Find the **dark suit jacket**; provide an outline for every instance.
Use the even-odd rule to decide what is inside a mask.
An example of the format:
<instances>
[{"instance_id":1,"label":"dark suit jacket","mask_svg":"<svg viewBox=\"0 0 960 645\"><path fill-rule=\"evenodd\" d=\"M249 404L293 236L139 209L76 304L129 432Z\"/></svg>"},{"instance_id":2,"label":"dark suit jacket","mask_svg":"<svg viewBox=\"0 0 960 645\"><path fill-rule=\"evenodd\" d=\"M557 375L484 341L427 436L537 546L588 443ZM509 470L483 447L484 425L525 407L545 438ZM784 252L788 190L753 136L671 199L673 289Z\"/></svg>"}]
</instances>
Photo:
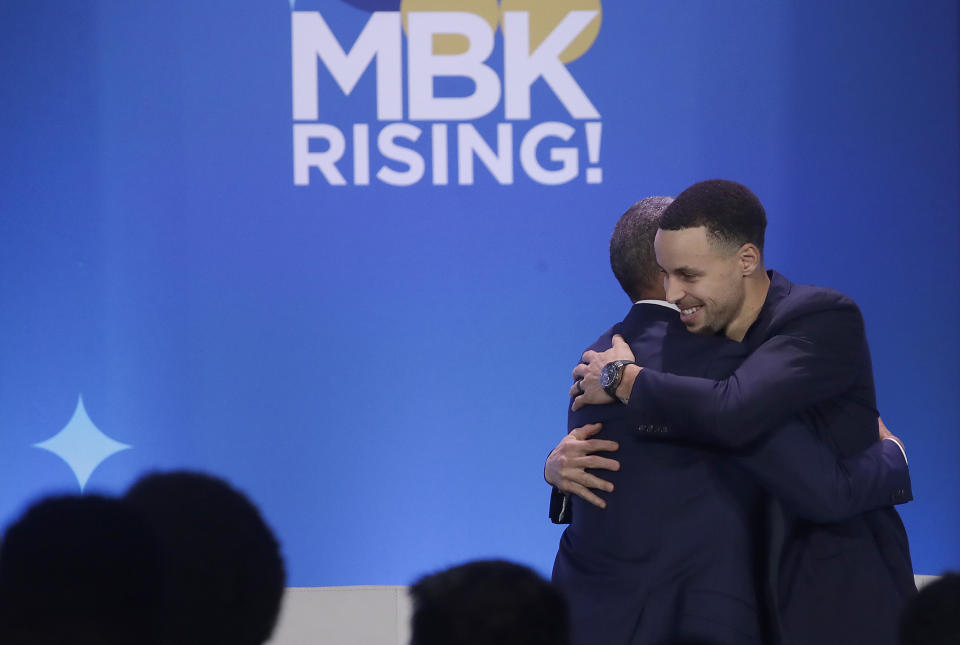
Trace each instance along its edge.
<instances>
[{"instance_id":1,"label":"dark suit jacket","mask_svg":"<svg viewBox=\"0 0 960 645\"><path fill-rule=\"evenodd\" d=\"M679 637L705 639L717 643L761 643L762 608L757 598L758 576L766 563L756 561L762 545L755 540L765 507L756 481L783 497L791 509L819 521L829 521L888 503L891 491L910 486L900 449L888 441L844 462L817 441L803 424L795 421L735 460L694 446L646 441L664 430L659 425L643 429L643 438L630 421L627 407L618 405L590 406L570 415L570 428L599 420L605 423L602 436L620 441L621 471L602 474L616 486L604 511L573 497L571 503L573 522L562 538L553 574L570 599L575 643L656 643ZM699 374L719 378L730 374L746 355L743 344L696 336L685 331L675 311L654 305L636 305L624 321L603 335L592 348L607 349L613 332L625 335L640 363L680 374ZM555 515L561 499L555 495Z\"/></svg>"},{"instance_id":2,"label":"dark suit jacket","mask_svg":"<svg viewBox=\"0 0 960 645\"><path fill-rule=\"evenodd\" d=\"M833 290L792 284L776 272L770 272L771 284L763 309L743 341L749 355L730 377L722 380L687 378L645 368L637 378L629 401L630 423L634 428L659 427L659 432L640 431L637 435L739 448L761 445L784 420L799 413L813 428L819 438L839 456L849 456L876 443L876 408L871 361L860 312L853 300ZM839 522L823 524L798 517L791 509L770 521L771 534L783 532L782 549L776 546L779 566L770 571L776 584L783 624L791 645L822 645L826 643L863 643L895 645L897 619L905 602L915 589L906 533L896 510L888 506ZM893 489L889 498L891 505L911 497L908 485Z\"/></svg>"}]
</instances>

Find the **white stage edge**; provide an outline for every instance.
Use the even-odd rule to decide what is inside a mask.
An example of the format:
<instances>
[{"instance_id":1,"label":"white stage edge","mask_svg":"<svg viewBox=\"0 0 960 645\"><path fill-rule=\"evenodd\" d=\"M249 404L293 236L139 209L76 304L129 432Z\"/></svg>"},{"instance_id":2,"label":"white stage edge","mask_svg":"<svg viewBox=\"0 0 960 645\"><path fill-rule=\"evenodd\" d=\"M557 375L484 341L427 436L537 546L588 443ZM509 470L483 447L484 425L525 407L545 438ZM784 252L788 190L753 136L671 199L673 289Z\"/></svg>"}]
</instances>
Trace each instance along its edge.
<instances>
[{"instance_id":1,"label":"white stage edge","mask_svg":"<svg viewBox=\"0 0 960 645\"><path fill-rule=\"evenodd\" d=\"M279 621L270 645L408 645L410 605L406 586L346 586L342 587L312 587L287 588Z\"/></svg>"},{"instance_id":2,"label":"white stage edge","mask_svg":"<svg viewBox=\"0 0 960 645\"><path fill-rule=\"evenodd\" d=\"M271 645L407 645L409 640L409 620L411 608L406 586L349 586L345 587L287 588L280 619ZM929 575L916 575L917 586L921 587L937 577Z\"/></svg>"}]
</instances>

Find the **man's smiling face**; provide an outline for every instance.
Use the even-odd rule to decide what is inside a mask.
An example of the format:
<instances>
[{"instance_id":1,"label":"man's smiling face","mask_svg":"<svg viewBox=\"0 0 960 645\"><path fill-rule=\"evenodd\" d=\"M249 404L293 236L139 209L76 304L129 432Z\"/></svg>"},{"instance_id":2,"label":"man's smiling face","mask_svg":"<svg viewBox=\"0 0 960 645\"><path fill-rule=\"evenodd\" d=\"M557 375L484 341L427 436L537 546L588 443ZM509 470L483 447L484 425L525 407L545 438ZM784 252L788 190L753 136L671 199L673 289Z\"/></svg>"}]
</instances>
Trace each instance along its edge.
<instances>
[{"instance_id":1,"label":"man's smiling face","mask_svg":"<svg viewBox=\"0 0 960 645\"><path fill-rule=\"evenodd\" d=\"M722 334L742 310L745 300L745 284L736 249L728 249L710 236L704 226L677 230L659 230L656 235L655 246L657 261L664 273L664 285L667 300L680 308L682 321L691 332L703 335Z\"/></svg>"}]
</instances>

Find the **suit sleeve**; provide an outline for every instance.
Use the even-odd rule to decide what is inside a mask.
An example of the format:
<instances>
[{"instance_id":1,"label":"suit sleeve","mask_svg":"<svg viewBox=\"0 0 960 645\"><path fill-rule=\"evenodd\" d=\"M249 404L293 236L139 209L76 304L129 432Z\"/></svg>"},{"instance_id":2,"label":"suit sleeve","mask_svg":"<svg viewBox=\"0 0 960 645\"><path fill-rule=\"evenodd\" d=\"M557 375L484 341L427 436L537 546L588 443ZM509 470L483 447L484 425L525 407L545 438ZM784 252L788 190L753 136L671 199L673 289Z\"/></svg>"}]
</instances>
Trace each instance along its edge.
<instances>
[{"instance_id":1,"label":"suit sleeve","mask_svg":"<svg viewBox=\"0 0 960 645\"><path fill-rule=\"evenodd\" d=\"M792 416L813 405L842 393L853 385L869 360L862 318L857 307L851 303L830 309L823 309L794 318L754 350L728 378L721 380L681 376L643 369L636 378L628 405L632 421L656 439L685 440L731 448L743 448L756 441Z\"/></svg>"},{"instance_id":2,"label":"suit sleeve","mask_svg":"<svg viewBox=\"0 0 960 645\"><path fill-rule=\"evenodd\" d=\"M801 420L795 416L746 452L736 457L736 462L751 475L758 484L781 501L787 509L804 519L818 523L838 522L871 510L912 500L911 482L905 457L898 445L889 440L877 441L861 452L845 458L839 458L822 442L818 440Z\"/></svg>"}]
</instances>

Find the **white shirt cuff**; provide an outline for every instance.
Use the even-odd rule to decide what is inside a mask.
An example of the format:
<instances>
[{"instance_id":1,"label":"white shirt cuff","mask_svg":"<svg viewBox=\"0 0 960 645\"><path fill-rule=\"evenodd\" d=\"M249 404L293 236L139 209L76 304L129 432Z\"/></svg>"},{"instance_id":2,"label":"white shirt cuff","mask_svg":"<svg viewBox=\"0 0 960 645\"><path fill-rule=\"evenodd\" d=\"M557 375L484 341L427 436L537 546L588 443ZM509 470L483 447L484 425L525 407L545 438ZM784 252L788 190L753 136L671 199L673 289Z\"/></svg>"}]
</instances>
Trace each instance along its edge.
<instances>
[{"instance_id":1,"label":"white shirt cuff","mask_svg":"<svg viewBox=\"0 0 960 645\"><path fill-rule=\"evenodd\" d=\"M893 441L898 447L903 455L906 464L909 465L909 461L908 461L904 447L902 446L900 442L890 437L885 437L884 440Z\"/></svg>"}]
</instances>

